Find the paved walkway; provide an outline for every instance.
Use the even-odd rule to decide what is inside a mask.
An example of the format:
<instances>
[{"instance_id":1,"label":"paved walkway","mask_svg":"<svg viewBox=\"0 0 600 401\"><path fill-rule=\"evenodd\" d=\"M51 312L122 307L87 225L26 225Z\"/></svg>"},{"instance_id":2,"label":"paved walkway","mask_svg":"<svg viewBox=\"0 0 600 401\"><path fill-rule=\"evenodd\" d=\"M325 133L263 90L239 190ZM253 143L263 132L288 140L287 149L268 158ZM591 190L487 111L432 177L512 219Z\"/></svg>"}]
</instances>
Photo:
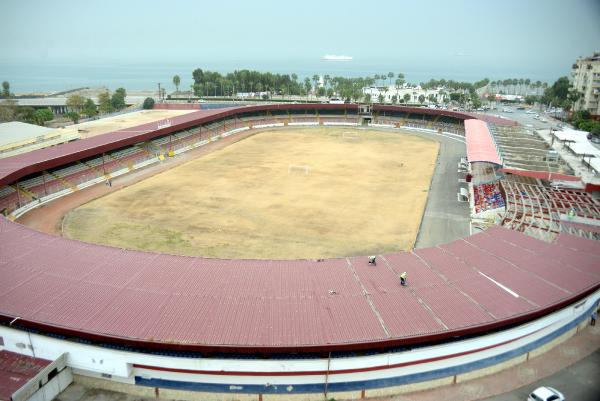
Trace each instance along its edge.
<instances>
[{"instance_id":1,"label":"paved walkway","mask_svg":"<svg viewBox=\"0 0 600 401\"><path fill-rule=\"evenodd\" d=\"M593 327L589 326L563 343L544 354L507 370L486 377L449 386L440 387L435 389L386 398L375 399L381 401L466 401L481 400L508 392L523 386L530 384L564 369L593 353L600 348L600 323ZM598 378L594 379L598 382Z\"/></svg>"}]
</instances>

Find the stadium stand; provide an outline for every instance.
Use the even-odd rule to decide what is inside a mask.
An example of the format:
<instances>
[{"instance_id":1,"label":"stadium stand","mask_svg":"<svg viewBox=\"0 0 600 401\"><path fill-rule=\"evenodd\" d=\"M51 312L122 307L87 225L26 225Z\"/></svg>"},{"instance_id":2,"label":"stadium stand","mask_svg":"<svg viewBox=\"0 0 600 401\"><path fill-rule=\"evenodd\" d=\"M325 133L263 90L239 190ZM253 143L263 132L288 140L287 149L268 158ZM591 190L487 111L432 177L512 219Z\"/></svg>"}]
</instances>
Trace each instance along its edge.
<instances>
[{"instance_id":1,"label":"stadium stand","mask_svg":"<svg viewBox=\"0 0 600 401\"><path fill-rule=\"evenodd\" d=\"M507 207L503 225L509 228L526 233L540 239L548 241L554 240L560 232L567 232L583 236L587 238L596 238L596 229L600 224L600 203L587 192L564 189L559 189L544 185L536 185L522 182L522 178L515 181L512 176L502 180L501 185L506 198ZM579 226L572 225L579 222Z\"/></svg>"},{"instance_id":2,"label":"stadium stand","mask_svg":"<svg viewBox=\"0 0 600 401\"><path fill-rule=\"evenodd\" d=\"M505 126L489 124L490 128L503 159L503 165L507 168L513 168L525 170L544 171L566 174L573 174L572 170L566 162L558 155L550 147L534 130L529 130L521 126Z\"/></svg>"},{"instance_id":3,"label":"stadium stand","mask_svg":"<svg viewBox=\"0 0 600 401\"><path fill-rule=\"evenodd\" d=\"M504 207L505 203L500 191L499 184L497 183L490 183L473 186L474 196L474 205L476 214L486 211Z\"/></svg>"},{"instance_id":4,"label":"stadium stand","mask_svg":"<svg viewBox=\"0 0 600 401\"><path fill-rule=\"evenodd\" d=\"M47 235L0 217L0 330L10 331L21 345L35 337L36 352L57 348L77 358L77 373L142 386L228 393L272 394L309 393L356 391L352 396L364 398L365 391L455 376L511 362L577 329L598 302L600 249L597 243L570 233L597 231L600 208L587 192L547 186L541 178L507 175L503 177L492 165L483 163L473 167L479 181L473 184L480 209L507 203L504 225L436 247L378 255L378 268L369 267L366 256L312 260L226 260L184 257L119 249ZM0 203L9 213L35 199L18 199L29 190L46 198L96 182L158 160L154 152L197 145L237 129L264 124L284 124L289 121L358 123L359 117L353 105L338 105L339 116L332 116L332 105L263 105L182 116L165 129L137 127L136 132L119 133L31 155L0 164ZM465 114L425 110L395 107L377 107L376 123L462 133ZM409 270L409 290L400 286L397 276ZM286 385L272 386L273 378Z\"/></svg>"}]
</instances>

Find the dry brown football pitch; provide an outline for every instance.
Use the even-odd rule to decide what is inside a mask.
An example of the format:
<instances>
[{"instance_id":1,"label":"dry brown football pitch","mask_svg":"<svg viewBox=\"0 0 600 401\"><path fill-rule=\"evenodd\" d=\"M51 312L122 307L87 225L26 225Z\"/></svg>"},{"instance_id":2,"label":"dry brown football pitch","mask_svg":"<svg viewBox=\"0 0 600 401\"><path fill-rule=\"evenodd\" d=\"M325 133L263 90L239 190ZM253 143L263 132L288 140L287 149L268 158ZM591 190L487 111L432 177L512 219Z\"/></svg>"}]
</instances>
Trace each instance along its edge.
<instances>
[{"instance_id":1,"label":"dry brown football pitch","mask_svg":"<svg viewBox=\"0 0 600 401\"><path fill-rule=\"evenodd\" d=\"M404 133L341 128L316 128L296 129L288 128L262 132L215 152L88 203L70 212L65 218L63 228L65 236L114 246L175 254L227 258L316 258L367 254L410 249L414 243L427 197L427 191L435 165L439 144L434 141Z\"/></svg>"}]
</instances>

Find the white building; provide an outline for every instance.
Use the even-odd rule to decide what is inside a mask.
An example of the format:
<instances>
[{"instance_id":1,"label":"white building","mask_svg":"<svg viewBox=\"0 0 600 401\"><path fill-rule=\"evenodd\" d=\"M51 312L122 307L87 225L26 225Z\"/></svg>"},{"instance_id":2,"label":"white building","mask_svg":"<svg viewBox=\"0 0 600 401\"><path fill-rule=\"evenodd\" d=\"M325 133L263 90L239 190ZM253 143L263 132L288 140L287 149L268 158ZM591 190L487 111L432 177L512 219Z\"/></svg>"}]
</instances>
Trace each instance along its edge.
<instances>
[{"instance_id":1,"label":"white building","mask_svg":"<svg viewBox=\"0 0 600 401\"><path fill-rule=\"evenodd\" d=\"M600 119L600 52L595 52L592 56L578 59L572 66L572 79L573 87L583 95L574 105L574 111L586 110L597 119Z\"/></svg>"},{"instance_id":2,"label":"white building","mask_svg":"<svg viewBox=\"0 0 600 401\"><path fill-rule=\"evenodd\" d=\"M392 103L392 98L397 95L397 99L396 103L405 103L420 104L419 98L422 94L424 97L424 101L422 104L434 104L443 103L446 96L449 101L449 93L443 88L427 89L423 89L419 86L411 87L406 84L405 85L398 87L394 85L384 86L363 87L363 93L366 95L370 95L373 102L379 102L379 96L383 95L384 99L384 103ZM405 102L405 95L409 95L409 100Z\"/></svg>"}]
</instances>

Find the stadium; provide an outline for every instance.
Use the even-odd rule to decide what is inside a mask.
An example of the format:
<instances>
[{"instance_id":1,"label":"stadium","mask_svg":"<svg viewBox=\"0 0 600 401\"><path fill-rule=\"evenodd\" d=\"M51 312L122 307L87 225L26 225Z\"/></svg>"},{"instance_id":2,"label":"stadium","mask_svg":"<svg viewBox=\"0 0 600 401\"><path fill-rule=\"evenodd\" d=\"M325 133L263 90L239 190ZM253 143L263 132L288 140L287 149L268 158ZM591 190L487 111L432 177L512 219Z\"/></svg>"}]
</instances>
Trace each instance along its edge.
<instances>
[{"instance_id":1,"label":"stadium","mask_svg":"<svg viewBox=\"0 0 600 401\"><path fill-rule=\"evenodd\" d=\"M513 121L491 116L424 108L347 104L272 104L196 111L157 123L149 123L0 160L0 273L0 349L51 361L65 361L51 377L142 395L193 400L200 392L214 399L280 399L368 398L451 384L496 372L529 359L560 343L585 326L600 297L600 247L597 241L600 206L592 194L599 186L581 181L561 158L551 154L546 143ZM319 215L299 213L285 232L276 229L291 222L261 218L228 247L186 239L186 246L148 244L125 235L119 244L77 236L91 210L98 212L93 227L107 221L127 205L130 214L148 207L135 200L150 198L155 226L169 225L168 217L192 208L200 221L222 212L207 234L216 239L218 224L243 224L242 214L233 214L222 196L209 199L215 209L204 214L207 200L190 196L190 182L170 183L195 171L204 177L199 197L216 191L207 181L230 177L224 186L234 201L262 180L304 191L284 200L287 205L313 202L321 193L325 203L314 203L313 210L332 207ZM354 178L342 188L332 179L351 171L368 183L388 170L401 179L383 181L371 192ZM331 145L354 157L352 164L339 156L336 165L318 150L330 146L313 142L329 134ZM339 208L343 222L360 213L356 222L329 233L322 220ZM66 219L51 220L51 229L38 231L27 217L43 218L62 206ZM272 229L260 245L248 246L252 232ZM302 233L305 222L315 231L287 242L284 236ZM388 239L383 228L393 216L399 216ZM286 153L296 140L305 147L293 157ZM250 174L253 178L233 191L231 183ZM282 181L273 180L263 166L269 162ZM394 154L407 150L398 160L384 160L386 149ZM183 168L209 156L208 162L187 172ZM252 153L257 157L235 165L236 159ZM153 235L146 226L135 226L145 237ZM401 286L399 276L408 272L408 286ZM150 196L158 188L164 190L157 199ZM238 172L227 177L228 165ZM376 254L377 265L367 263ZM243 201L251 207L255 197ZM264 154L271 145L276 153ZM306 249L297 243L315 245ZM271 191L264 202L274 199ZM349 232L337 239L338 231ZM157 107L185 107L166 104Z\"/></svg>"}]
</instances>

